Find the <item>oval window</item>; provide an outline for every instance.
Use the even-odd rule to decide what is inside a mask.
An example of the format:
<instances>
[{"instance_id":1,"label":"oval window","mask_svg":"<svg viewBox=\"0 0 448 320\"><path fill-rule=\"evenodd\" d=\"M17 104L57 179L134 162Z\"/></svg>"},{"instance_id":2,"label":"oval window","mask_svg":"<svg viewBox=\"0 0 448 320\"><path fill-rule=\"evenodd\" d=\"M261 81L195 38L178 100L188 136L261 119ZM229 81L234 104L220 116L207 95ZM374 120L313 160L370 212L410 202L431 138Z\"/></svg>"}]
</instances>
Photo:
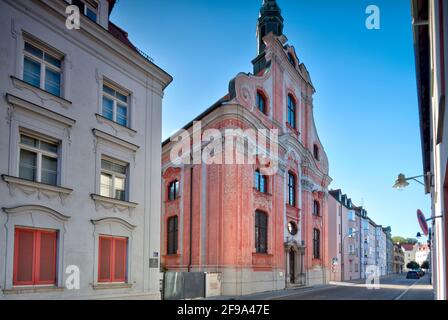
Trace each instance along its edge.
<instances>
[{"instance_id":1,"label":"oval window","mask_svg":"<svg viewBox=\"0 0 448 320\"><path fill-rule=\"evenodd\" d=\"M294 236L295 235L298 233L298 229L296 223L291 221L291 222L288 223L288 230L290 234Z\"/></svg>"}]
</instances>

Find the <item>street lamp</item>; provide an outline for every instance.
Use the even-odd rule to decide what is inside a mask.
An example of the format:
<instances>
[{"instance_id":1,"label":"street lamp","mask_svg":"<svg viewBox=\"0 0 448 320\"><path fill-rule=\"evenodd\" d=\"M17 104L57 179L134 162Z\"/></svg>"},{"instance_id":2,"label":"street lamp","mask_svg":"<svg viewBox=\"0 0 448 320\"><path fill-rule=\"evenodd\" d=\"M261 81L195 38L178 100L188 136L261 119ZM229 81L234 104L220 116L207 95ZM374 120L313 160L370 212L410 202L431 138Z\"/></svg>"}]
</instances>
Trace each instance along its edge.
<instances>
[{"instance_id":1,"label":"street lamp","mask_svg":"<svg viewBox=\"0 0 448 320\"><path fill-rule=\"evenodd\" d=\"M400 173L397 178L394 185L393 184L393 188L398 189L403 189L410 185L408 181L413 180L420 184L424 186L424 183L416 179L418 178L425 177L428 175L423 175L406 178L406 177L404 174Z\"/></svg>"}]
</instances>

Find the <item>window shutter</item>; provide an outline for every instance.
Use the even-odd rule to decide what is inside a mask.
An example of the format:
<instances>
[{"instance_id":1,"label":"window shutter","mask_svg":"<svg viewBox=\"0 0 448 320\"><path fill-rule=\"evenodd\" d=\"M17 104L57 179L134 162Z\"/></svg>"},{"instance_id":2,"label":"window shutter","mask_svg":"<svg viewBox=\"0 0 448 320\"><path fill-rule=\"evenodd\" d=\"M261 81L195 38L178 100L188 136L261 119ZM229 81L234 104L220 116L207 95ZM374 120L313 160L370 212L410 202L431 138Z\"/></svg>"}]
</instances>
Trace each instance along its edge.
<instances>
[{"instance_id":1,"label":"window shutter","mask_svg":"<svg viewBox=\"0 0 448 320\"><path fill-rule=\"evenodd\" d=\"M33 284L34 280L33 267L34 263L35 251L34 246L35 238L35 234L33 230L20 229L16 229L15 238L15 247L14 270L14 285L24 285Z\"/></svg>"},{"instance_id":2,"label":"window shutter","mask_svg":"<svg viewBox=\"0 0 448 320\"><path fill-rule=\"evenodd\" d=\"M126 258L127 243L126 239L114 239L114 245L115 249L114 260L115 258L114 264L115 268L114 273L114 277L113 281L122 282L126 281L126 264L127 256Z\"/></svg>"},{"instance_id":3,"label":"window shutter","mask_svg":"<svg viewBox=\"0 0 448 320\"><path fill-rule=\"evenodd\" d=\"M111 259L112 239L105 237L99 237L99 265L98 282L111 282Z\"/></svg>"},{"instance_id":4,"label":"window shutter","mask_svg":"<svg viewBox=\"0 0 448 320\"><path fill-rule=\"evenodd\" d=\"M40 236L40 241L38 263L38 282L42 284L48 284L55 283L56 279L56 250L57 232L50 232L42 231L44 232L39 232Z\"/></svg>"}]
</instances>

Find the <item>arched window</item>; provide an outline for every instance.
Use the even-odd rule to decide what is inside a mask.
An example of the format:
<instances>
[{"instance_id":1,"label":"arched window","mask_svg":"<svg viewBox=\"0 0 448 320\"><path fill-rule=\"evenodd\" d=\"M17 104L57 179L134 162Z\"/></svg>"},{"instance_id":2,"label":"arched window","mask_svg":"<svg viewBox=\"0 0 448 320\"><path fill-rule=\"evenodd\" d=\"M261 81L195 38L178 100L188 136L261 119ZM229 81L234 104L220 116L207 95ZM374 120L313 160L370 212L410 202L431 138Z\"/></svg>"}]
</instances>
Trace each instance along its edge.
<instances>
[{"instance_id":1,"label":"arched window","mask_svg":"<svg viewBox=\"0 0 448 320\"><path fill-rule=\"evenodd\" d=\"M316 200L314 200L313 205L313 215L316 216L320 216L320 205L318 201Z\"/></svg>"},{"instance_id":2,"label":"arched window","mask_svg":"<svg viewBox=\"0 0 448 320\"><path fill-rule=\"evenodd\" d=\"M317 144L314 144L313 149L313 153L314 157L318 162L320 159L319 148Z\"/></svg>"},{"instance_id":3,"label":"arched window","mask_svg":"<svg viewBox=\"0 0 448 320\"><path fill-rule=\"evenodd\" d=\"M320 259L320 230L316 229L314 229L313 232L313 258L316 259Z\"/></svg>"},{"instance_id":4,"label":"arched window","mask_svg":"<svg viewBox=\"0 0 448 320\"><path fill-rule=\"evenodd\" d=\"M265 114L267 113L266 100L265 96L259 91L257 91L256 101L257 107L261 112Z\"/></svg>"},{"instance_id":5,"label":"arched window","mask_svg":"<svg viewBox=\"0 0 448 320\"><path fill-rule=\"evenodd\" d=\"M288 122L291 127L295 129L296 129L296 104L294 98L290 95L288 95Z\"/></svg>"},{"instance_id":6,"label":"arched window","mask_svg":"<svg viewBox=\"0 0 448 320\"><path fill-rule=\"evenodd\" d=\"M260 172L261 171L257 169L255 172L254 177L254 182L256 190L263 193L267 193L268 192L267 187L267 183L268 181L266 176L261 174Z\"/></svg>"},{"instance_id":7,"label":"arched window","mask_svg":"<svg viewBox=\"0 0 448 320\"><path fill-rule=\"evenodd\" d=\"M296 180L295 176L292 172L288 172L288 204L291 206L295 206L296 204Z\"/></svg>"},{"instance_id":8,"label":"arched window","mask_svg":"<svg viewBox=\"0 0 448 320\"><path fill-rule=\"evenodd\" d=\"M178 245L178 218L179 217L175 216L174 217L170 217L167 222L167 254L170 255L175 254L177 253Z\"/></svg>"},{"instance_id":9,"label":"arched window","mask_svg":"<svg viewBox=\"0 0 448 320\"><path fill-rule=\"evenodd\" d=\"M266 213L260 211L256 211L255 216L255 242L256 252L259 253L267 253L267 237L268 227L267 229L268 219L267 214L264 214Z\"/></svg>"}]
</instances>

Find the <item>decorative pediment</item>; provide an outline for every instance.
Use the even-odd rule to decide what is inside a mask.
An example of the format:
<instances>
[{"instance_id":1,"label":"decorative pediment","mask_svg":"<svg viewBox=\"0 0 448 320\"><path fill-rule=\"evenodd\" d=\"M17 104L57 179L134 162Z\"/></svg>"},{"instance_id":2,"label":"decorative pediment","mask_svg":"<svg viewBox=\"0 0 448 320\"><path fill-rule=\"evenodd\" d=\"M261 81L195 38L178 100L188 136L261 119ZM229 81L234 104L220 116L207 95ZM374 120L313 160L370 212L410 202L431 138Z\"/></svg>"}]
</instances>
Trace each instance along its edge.
<instances>
[{"instance_id":1,"label":"decorative pediment","mask_svg":"<svg viewBox=\"0 0 448 320\"><path fill-rule=\"evenodd\" d=\"M62 222L68 221L71 218L50 208L38 205L23 205L25 206L21 206L10 208L2 208L5 213L10 214L19 214L24 213L39 212L47 214L53 217L53 218Z\"/></svg>"},{"instance_id":2,"label":"decorative pediment","mask_svg":"<svg viewBox=\"0 0 448 320\"><path fill-rule=\"evenodd\" d=\"M126 221L120 218L110 217L106 217L108 218L97 219L99 220L91 220L92 224L97 225L115 223L113 224L118 224L122 226L130 231L134 230L136 227L137 226L133 225Z\"/></svg>"}]
</instances>

